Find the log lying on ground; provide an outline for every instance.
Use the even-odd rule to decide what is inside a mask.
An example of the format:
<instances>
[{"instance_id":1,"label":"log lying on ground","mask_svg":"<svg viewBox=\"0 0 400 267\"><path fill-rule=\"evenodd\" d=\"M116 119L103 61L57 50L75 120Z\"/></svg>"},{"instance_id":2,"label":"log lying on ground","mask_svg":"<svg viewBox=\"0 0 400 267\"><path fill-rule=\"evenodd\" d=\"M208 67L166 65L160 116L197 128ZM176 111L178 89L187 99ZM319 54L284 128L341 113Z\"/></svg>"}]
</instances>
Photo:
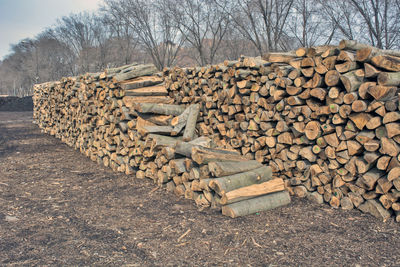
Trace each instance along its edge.
<instances>
[{"instance_id":1,"label":"log lying on ground","mask_svg":"<svg viewBox=\"0 0 400 267\"><path fill-rule=\"evenodd\" d=\"M258 212L265 211L289 204L291 200L288 192L284 191L283 192L279 192L266 195L230 204L222 207L222 214L234 218L244 216Z\"/></svg>"},{"instance_id":2,"label":"log lying on ground","mask_svg":"<svg viewBox=\"0 0 400 267\"><path fill-rule=\"evenodd\" d=\"M256 197L268 194L285 190L284 182L282 178L278 178L259 184L255 184L227 192L221 196L221 204L224 205L229 204Z\"/></svg>"}]
</instances>

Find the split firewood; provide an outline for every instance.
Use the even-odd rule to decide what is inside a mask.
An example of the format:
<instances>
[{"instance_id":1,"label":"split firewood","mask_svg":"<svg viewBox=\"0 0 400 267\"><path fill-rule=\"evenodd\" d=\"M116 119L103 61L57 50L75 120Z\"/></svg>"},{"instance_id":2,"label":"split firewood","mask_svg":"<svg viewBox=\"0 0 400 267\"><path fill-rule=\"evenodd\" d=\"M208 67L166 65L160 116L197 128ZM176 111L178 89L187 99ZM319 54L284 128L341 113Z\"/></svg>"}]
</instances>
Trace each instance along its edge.
<instances>
[{"instance_id":1,"label":"split firewood","mask_svg":"<svg viewBox=\"0 0 400 267\"><path fill-rule=\"evenodd\" d=\"M226 193L221 195L221 204L224 205L233 203L263 195L286 190L285 189L283 179L278 178L259 184L255 184L248 186L239 188L235 190L230 191Z\"/></svg>"}]
</instances>

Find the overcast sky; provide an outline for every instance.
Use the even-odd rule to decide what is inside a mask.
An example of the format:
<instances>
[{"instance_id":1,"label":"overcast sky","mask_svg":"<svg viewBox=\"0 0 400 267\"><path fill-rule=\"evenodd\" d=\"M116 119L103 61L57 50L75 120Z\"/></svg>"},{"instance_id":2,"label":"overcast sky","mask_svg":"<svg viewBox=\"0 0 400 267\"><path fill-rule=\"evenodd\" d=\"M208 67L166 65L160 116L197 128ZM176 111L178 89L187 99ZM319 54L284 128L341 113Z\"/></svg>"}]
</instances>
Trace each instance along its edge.
<instances>
[{"instance_id":1,"label":"overcast sky","mask_svg":"<svg viewBox=\"0 0 400 267\"><path fill-rule=\"evenodd\" d=\"M45 28L51 26L56 22L57 18L82 11L92 11L97 9L99 4L104 0L0 0L0 60L9 53L10 44L16 43L21 40L28 37L33 38Z\"/></svg>"}]
</instances>

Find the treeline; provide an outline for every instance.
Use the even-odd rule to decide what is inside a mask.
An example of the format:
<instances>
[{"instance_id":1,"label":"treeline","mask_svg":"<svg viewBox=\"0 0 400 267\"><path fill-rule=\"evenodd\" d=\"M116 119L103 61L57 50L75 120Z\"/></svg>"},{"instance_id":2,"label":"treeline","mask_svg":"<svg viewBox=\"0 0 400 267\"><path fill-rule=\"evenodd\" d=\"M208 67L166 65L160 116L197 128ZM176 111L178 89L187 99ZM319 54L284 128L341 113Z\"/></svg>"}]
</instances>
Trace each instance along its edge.
<instances>
[{"instance_id":1,"label":"treeline","mask_svg":"<svg viewBox=\"0 0 400 267\"><path fill-rule=\"evenodd\" d=\"M207 0L106 0L97 12L73 14L59 19L55 25L45 30L32 39L25 39L16 44L11 45L11 53L0 62L0 94L19 95L30 95L33 84L53 80L57 80L64 76L73 76L87 72L97 72L105 68L127 64L134 61L142 63L152 62L160 69L173 66L205 65L220 62L226 59L237 59L240 55L257 56L269 51L282 51L289 50L302 46L307 47L332 43L337 44L339 39L351 39L370 44L383 49L400 49L400 0Z\"/></svg>"}]
</instances>

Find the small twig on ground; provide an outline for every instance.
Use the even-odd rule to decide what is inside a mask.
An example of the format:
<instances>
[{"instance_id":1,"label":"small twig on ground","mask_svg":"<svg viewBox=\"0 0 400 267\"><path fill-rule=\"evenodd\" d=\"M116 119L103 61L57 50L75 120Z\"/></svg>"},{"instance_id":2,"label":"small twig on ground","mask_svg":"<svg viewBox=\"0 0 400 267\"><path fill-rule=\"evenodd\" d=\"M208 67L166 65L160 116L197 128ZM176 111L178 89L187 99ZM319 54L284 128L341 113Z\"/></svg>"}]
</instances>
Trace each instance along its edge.
<instances>
[{"instance_id":1,"label":"small twig on ground","mask_svg":"<svg viewBox=\"0 0 400 267\"><path fill-rule=\"evenodd\" d=\"M258 247L263 248L263 246L262 246L255 241L254 237L252 237L253 244Z\"/></svg>"},{"instance_id":2,"label":"small twig on ground","mask_svg":"<svg viewBox=\"0 0 400 267\"><path fill-rule=\"evenodd\" d=\"M185 233L180 236L177 240L178 243L186 236L190 233L191 229L188 229Z\"/></svg>"},{"instance_id":3,"label":"small twig on ground","mask_svg":"<svg viewBox=\"0 0 400 267\"><path fill-rule=\"evenodd\" d=\"M156 187L152 189L148 194L151 194L159 189L159 187Z\"/></svg>"}]
</instances>

